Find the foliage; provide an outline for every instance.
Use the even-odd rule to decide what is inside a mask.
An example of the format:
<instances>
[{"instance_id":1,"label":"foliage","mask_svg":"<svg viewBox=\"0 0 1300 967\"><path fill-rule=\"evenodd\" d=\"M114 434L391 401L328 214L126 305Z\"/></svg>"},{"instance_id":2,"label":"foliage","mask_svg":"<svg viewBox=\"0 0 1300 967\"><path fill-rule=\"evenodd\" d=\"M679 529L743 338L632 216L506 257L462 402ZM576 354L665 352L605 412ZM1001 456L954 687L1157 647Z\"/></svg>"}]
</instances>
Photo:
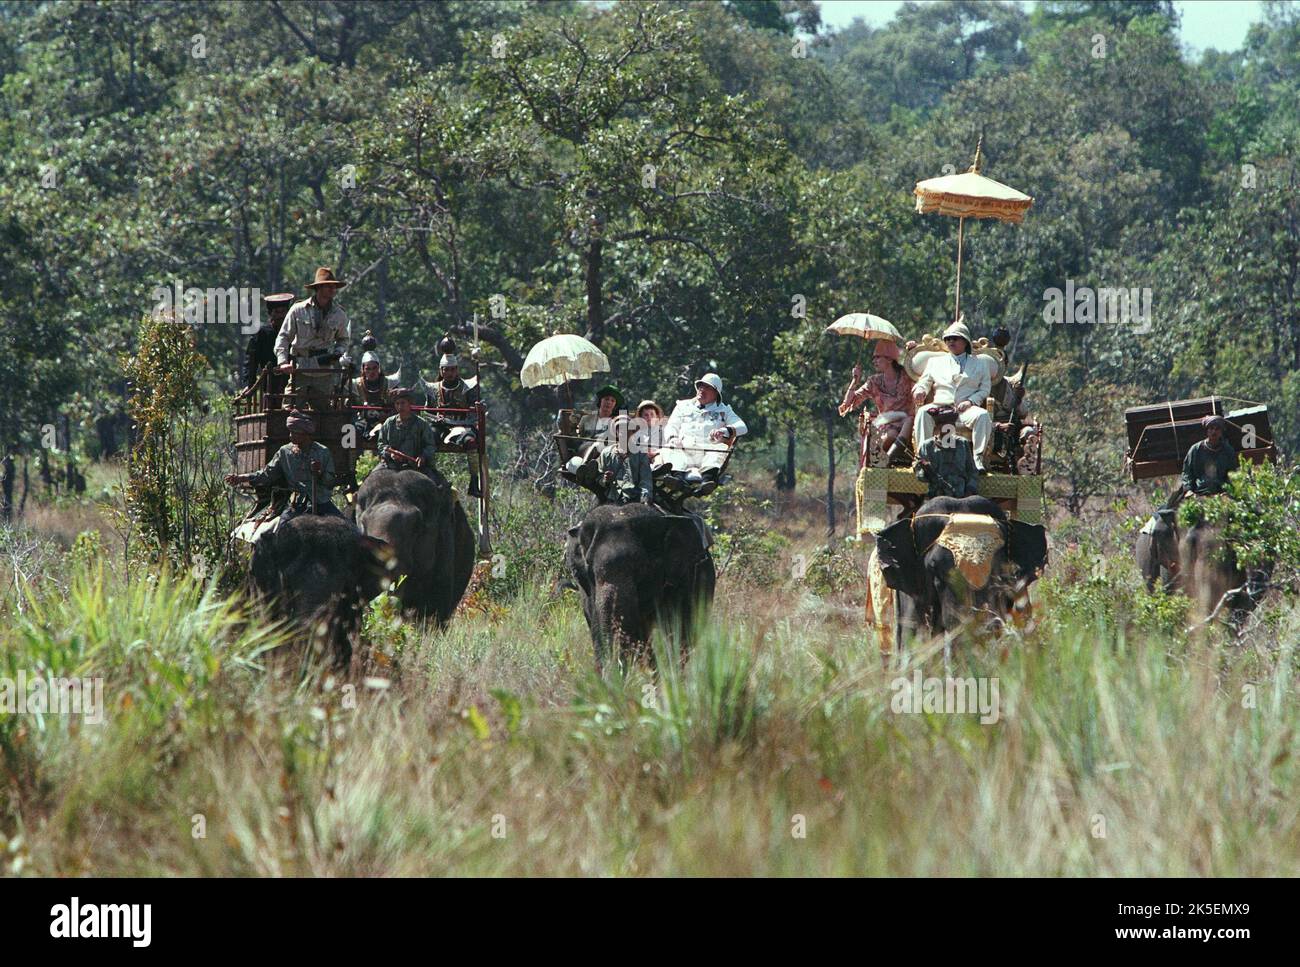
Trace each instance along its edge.
<instances>
[{"instance_id":1,"label":"foliage","mask_svg":"<svg viewBox=\"0 0 1300 967\"><path fill-rule=\"evenodd\" d=\"M208 368L207 360L195 350L192 329L160 315L142 321L139 350L124 367L131 389L131 414L136 430L131 455L126 507L139 529L145 555L156 563L165 561L182 568L216 569L227 561L230 531L235 517L232 499L222 480L227 459L224 444L229 435L229 420L206 403L202 387Z\"/></svg>"},{"instance_id":2,"label":"foliage","mask_svg":"<svg viewBox=\"0 0 1300 967\"><path fill-rule=\"evenodd\" d=\"M711 551L719 577L750 587L769 587L782 581L784 577L781 556L790 541L767 525L766 519L772 502L757 497L736 481L726 487L715 491L700 510L712 532L714 542Z\"/></svg>"},{"instance_id":3,"label":"foliage","mask_svg":"<svg viewBox=\"0 0 1300 967\"><path fill-rule=\"evenodd\" d=\"M1282 468L1271 463L1255 464L1247 463L1229 476L1224 497L1215 499L1185 500L1180 507L1180 524L1183 519L1182 508L1191 504L1200 518L1223 528L1224 539L1231 545L1238 563L1244 568L1272 567L1274 582L1281 581L1294 589L1294 578L1300 571L1300 467Z\"/></svg>"}]
</instances>

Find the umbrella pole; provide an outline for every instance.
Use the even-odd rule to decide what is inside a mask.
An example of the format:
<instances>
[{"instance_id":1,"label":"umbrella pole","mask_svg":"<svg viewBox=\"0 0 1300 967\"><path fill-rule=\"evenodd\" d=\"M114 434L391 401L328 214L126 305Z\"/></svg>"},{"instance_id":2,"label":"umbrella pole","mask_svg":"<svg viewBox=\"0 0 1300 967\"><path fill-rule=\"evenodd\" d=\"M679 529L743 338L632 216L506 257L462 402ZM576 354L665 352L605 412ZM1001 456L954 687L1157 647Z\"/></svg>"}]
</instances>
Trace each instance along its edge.
<instances>
[{"instance_id":1,"label":"umbrella pole","mask_svg":"<svg viewBox=\"0 0 1300 967\"><path fill-rule=\"evenodd\" d=\"M954 321L959 321L961 316L960 309L960 295L963 241L964 217L960 217L959 222L957 265L956 296L956 308Z\"/></svg>"}]
</instances>

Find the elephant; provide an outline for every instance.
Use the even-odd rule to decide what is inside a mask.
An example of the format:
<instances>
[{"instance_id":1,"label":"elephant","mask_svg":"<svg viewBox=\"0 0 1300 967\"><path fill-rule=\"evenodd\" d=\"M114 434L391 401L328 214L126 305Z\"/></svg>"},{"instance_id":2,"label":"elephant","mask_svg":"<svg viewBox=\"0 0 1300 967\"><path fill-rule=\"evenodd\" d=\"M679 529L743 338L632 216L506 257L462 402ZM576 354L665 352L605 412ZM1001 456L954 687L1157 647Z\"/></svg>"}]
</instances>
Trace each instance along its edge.
<instances>
[{"instance_id":1,"label":"elephant","mask_svg":"<svg viewBox=\"0 0 1300 967\"><path fill-rule=\"evenodd\" d=\"M476 543L467 517L446 479L434 469L427 475L415 470L394 470L381 466L372 471L360 486L355 499L355 520L362 533L385 541L395 553L396 576L404 576L396 592L404 608L433 619L440 626L447 624L465 591L473 571Z\"/></svg>"},{"instance_id":2,"label":"elephant","mask_svg":"<svg viewBox=\"0 0 1300 967\"><path fill-rule=\"evenodd\" d=\"M250 579L253 591L268 602L275 615L305 630L313 643L328 654L335 670L347 668L352 656L352 642L358 629L362 606L380 593L388 583L393 557L383 542L362 535L350 522L338 516L303 514L287 520L254 542L250 567Z\"/></svg>"},{"instance_id":3,"label":"elephant","mask_svg":"<svg viewBox=\"0 0 1300 967\"><path fill-rule=\"evenodd\" d=\"M694 621L711 606L717 576L700 524L691 516L670 514L655 506L640 504L594 506L579 524L569 529L564 559L580 595L583 611L593 640L597 670L602 673L612 648L621 664L636 660L653 661L649 643L656 622L681 632L684 658Z\"/></svg>"},{"instance_id":4,"label":"elephant","mask_svg":"<svg viewBox=\"0 0 1300 967\"><path fill-rule=\"evenodd\" d=\"M1139 533L1135 546L1136 561L1148 591L1152 591L1158 580L1166 590L1174 590L1179 586L1181 569L1178 532L1175 520L1175 509L1163 506L1155 512Z\"/></svg>"},{"instance_id":5,"label":"elephant","mask_svg":"<svg viewBox=\"0 0 1300 967\"><path fill-rule=\"evenodd\" d=\"M877 533L874 556L885 586L899 593L897 626L902 632L913 627L947 634L961 625L973 609L991 612L999 624L1027 606L1027 589L1046 567L1048 552L1045 527L1010 519L994 501L973 495L965 498L937 497L922 504L915 514L897 521ZM882 638L882 650L890 650Z\"/></svg>"},{"instance_id":6,"label":"elephant","mask_svg":"<svg viewBox=\"0 0 1300 967\"><path fill-rule=\"evenodd\" d=\"M1208 618L1224 608L1228 609L1229 621L1234 627L1239 626L1246 615L1256 607L1267 590L1271 569L1268 565L1246 571L1241 568L1231 546L1224 541L1220 525L1201 520L1186 529L1178 546L1183 588L1199 613Z\"/></svg>"}]
</instances>

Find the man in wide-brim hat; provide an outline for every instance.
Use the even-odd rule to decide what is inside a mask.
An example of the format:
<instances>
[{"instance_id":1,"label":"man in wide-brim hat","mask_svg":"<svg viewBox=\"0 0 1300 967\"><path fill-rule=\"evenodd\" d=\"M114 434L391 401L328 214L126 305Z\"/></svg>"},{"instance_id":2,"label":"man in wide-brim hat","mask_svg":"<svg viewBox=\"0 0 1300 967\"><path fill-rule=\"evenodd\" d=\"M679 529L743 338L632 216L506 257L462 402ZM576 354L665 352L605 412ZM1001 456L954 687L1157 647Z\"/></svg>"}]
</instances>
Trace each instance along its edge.
<instances>
[{"instance_id":1,"label":"man in wide-brim hat","mask_svg":"<svg viewBox=\"0 0 1300 967\"><path fill-rule=\"evenodd\" d=\"M262 470L247 474L229 474L224 481L231 485L249 485L255 488L276 488L289 491L291 499L283 514L285 519L304 513L344 516L331 501L331 492L336 482L335 465L329 449L313 439L316 429L314 422L307 416L295 410L288 414L285 425L291 442L282 446Z\"/></svg>"},{"instance_id":2,"label":"man in wide-brim hat","mask_svg":"<svg viewBox=\"0 0 1300 967\"><path fill-rule=\"evenodd\" d=\"M285 292L264 296L262 300L267 313L267 322L250 336L246 344L242 373L244 387L251 386L265 367L277 362L275 346L279 331L288 312L295 299L294 293Z\"/></svg>"},{"instance_id":3,"label":"man in wide-brim hat","mask_svg":"<svg viewBox=\"0 0 1300 967\"><path fill-rule=\"evenodd\" d=\"M986 408L992 385L992 373L987 362L972 353L971 333L963 321L957 320L944 333L942 337L949 354L936 354L927 361L924 372L913 388L913 397L918 408L915 424L916 448L918 452L933 437L935 424L931 412L935 405L951 405L956 411L957 423L971 430L974 461L978 471L984 471L983 458L992 436L992 420ZM929 405L923 405L932 394Z\"/></svg>"},{"instance_id":4,"label":"man in wide-brim hat","mask_svg":"<svg viewBox=\"0 0 1300 967\"><path fill-rule=\"evenodd\" d=\"M316 270L315 279L307 285L313 295L292 305L285 318L275 343L275 351L280 370L291 374L287 392L291 400L307 402L314 408L327 406L328 398L338 387L339 374L332 372L317 373L309 370L335 367L347 350L350 339L350 323L342 308L335 301L335 294L346 284L336 279L331 268L322 266Z\"/></svg>"}]
</instances>

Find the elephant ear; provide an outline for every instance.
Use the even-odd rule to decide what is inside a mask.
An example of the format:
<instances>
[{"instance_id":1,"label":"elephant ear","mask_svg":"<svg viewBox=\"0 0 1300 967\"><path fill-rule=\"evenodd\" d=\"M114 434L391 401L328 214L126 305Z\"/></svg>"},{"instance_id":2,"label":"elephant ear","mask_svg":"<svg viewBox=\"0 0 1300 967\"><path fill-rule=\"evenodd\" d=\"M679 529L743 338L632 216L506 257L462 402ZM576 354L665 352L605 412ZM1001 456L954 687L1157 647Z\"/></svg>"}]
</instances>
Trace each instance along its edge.
<instances>
[{"instance_id":1,"label":"elephant ear","mask_svg":"<svg viewBox=\"0 0 1300 967\"><path fill-rule=\"evenodd\" d=\"M886 585L892 589L915 597L920 595L922 590L922 564L916 551L911 518L905 518L885 528L876 534L876 552Z\"/></svg>"},{"instance_id":2,"label":"elephant ear","mask_svg":"<svg viewBox=\"0 0 1300 967\"><path fill-rule=\"evenodd\" d=\"M583 538L583 530L584 524L580 523L569 528L565 551L565 561L579 589L586 593L590 593L592 581Z\"/></svg>"},{"instance_id":3,"label":"elephant ear","mask_svg":"<svg viewBox=\"0 0 1300 967\"><path fill-rule=\"evenodd\" d=\"M1026 584L1032 582L1046 566L1048 559L1047 537L1045 528L1041 525L1030 524L1012 519L1009 523L1010 529L1010 557L1017 580Z\"/></svg>"}]
</instances>

